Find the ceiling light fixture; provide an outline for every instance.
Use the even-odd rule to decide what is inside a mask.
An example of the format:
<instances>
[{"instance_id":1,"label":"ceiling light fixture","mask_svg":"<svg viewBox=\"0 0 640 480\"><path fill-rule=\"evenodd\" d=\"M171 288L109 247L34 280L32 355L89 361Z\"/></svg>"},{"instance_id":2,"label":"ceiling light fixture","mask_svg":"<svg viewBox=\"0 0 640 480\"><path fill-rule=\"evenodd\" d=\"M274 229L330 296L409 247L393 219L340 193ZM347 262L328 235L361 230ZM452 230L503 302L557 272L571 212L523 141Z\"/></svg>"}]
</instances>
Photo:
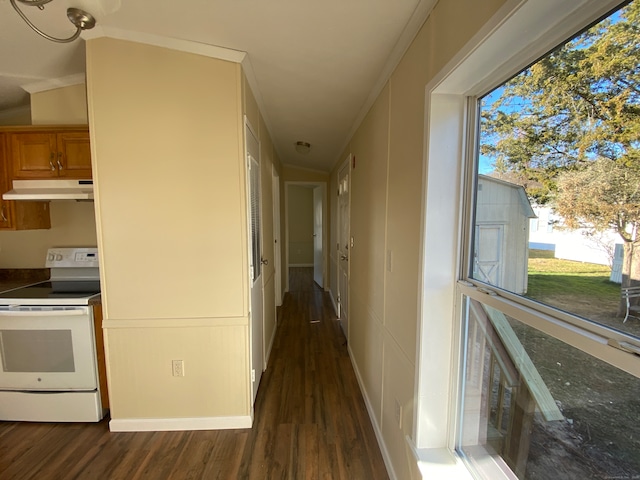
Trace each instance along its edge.
<instances>
[{"instance_id":1,"label":"ceiling light fixture","mask_svg":"<svg viewBox=\"0 0 640 480\"><path fill-rule=\"evenodd\" d=\"M77 26L77 31L70 37L63 39L51 36L38 29L25 15L18 7L15 0L10 0L11 5L27 24L37 33L43 37L54 42L63 43L71 42L79 37L80 33L84 30L93 28L96 23L95 18L87 12L81 9L71 7L67 9L67 16L70 22ZM44 5L53 0L17 0L26 5L39 7L37 8L43 11Z\"/></svg>"},{"instance_id":2,"label":"ceiling light fixture","mask_svg":"<svg viewBox=\"0 0 640 480\"><path fill-rule=\"evenodd\" d=\"M310 150L311 146L311 144L307 142L299 141L295 143L295 149L298 153L303 154L308 154Z\"/></svg>"}]
</instances>

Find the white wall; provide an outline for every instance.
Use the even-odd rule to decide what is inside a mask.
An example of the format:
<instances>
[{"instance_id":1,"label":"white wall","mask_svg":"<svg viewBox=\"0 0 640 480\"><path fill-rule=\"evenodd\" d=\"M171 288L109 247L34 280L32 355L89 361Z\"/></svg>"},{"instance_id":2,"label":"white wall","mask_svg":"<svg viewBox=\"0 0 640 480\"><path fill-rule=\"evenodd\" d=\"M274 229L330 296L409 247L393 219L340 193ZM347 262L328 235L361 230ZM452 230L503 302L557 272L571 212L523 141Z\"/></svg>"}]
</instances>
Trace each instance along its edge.
<instances>
[{"instance_id":1,"label":"white wall","mask_svg":"<svg viewBox=\"0 0 640 480\"><path fill-rule=\"evenodd\" d=\"M424 196L423 173L425 117L425 87L429 82L502 4L502 0L478 2L471 0L452 0L438 3L380 93L332 171L331 182L335 185L339 167L349 153L354 154L356 166L352 173L351 233L355 241L351 254L349 341L352 359L376 430L392 475L400 479L417 478L416 464L406 441L406 436L413 436L417 392L416 387L417 339L419 331L420 271L421 261L438 265L437 259L421 258L422 209ZM444 405L445 415L436 407L431 430L438 429L439 442L445 435L447 398L440 395L437 401ZM434 331L446 324L435 315L430 318ZM446 369L446 364L433 364L434 369Z\"/></svg>"},{"instance_id":2,"label":"white wall","mask_svg":"<svg viewBox=\"0 0 640 480\"><path fill-rule=\"evenodd\" d=\"M247 209L244 159L242 73L239 64L153 46L105 38L87 41L87 80L101 268L106 352L111 408L111 428L165 429L181 418L200 418L195 428L219 428L250 425ZM184 361L185 377L172 377L171 361L177 358Z\"/></svg>"},{"instance_id":3,"label":"white wall","mask_svg":"<svg viewBox=\"0 0 640 480\"><path fill-rule=\"evenodd\" d=\"M543 249L554 250L556 258L605 265L611 265L615 244L623 244L621 236L612 230L598 233L594 235L587 235L588 231L584 229L571 230L563 228L562 219L553 213L550 207L535 206L534 210L538 218L531 220L530 225L529 241L532 248L537 248L536 244L546 244Z\"/></svg>"},{"instance_id":4,"label":"white wall","mask_svg":"<svg viewBox=\"0 0 640 480\"><path fill-rule=\"evenodd\" d=\"M286 196L288 204L288 218L287 216L288 232L289 266L313 266L314 261L313 222L313 189L305 186L295 185L288 185Z\"/></svg>"},{"instance_id":5,"label":"white wall","mask_svg":"<svg viewBox=\"0 0 640 480\"><path fill-rule=\"evenodd\" d=\"M32 124L37 125L43 125L66 124L70 125L79 124L84 125L88 123L87 110L86 85L83 83L35 93L31 93L31 110Z\"/></svg>"}]
</instances>

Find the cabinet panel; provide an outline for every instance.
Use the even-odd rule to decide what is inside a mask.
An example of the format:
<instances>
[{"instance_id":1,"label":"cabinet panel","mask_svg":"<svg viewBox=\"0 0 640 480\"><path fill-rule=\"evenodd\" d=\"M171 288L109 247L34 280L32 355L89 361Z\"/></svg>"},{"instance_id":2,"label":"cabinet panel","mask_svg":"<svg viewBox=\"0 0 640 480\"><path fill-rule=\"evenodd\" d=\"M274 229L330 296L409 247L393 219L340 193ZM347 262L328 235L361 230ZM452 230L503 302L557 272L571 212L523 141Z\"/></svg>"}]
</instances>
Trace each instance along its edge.
<instances>
[{"instance_id":1,"label":"cabinet panel","mask_svg":"<svg viewBox=\"0 0 640 480\"><path fill-rule=\"evenodd\" d=\"M87 179L92 178L90 144L88 132L66 132L57 134L57 145L58 153L57 164L59 176L68 178Z\"/></svg>"},{"instance_id":2,"label":"cabinet panel","mask_svg":"<svg viewBox=\"0 0 640 480\"><path fill-rule=\"evenodd\" d=\"M12 177L11 179L12 165L9 153L9 140L8 135L4 133L0 133L0 230L48 229L51 227L50 220L49 203L41 201L9 201L2 199L2 194L10 190L12 186Z\"/></svg>"},{"instance_id":3,"label":"cabinet panel","mask_svg":"<svg viewBox=\"0 0 640 480\"><path fill-rule=\"evenodd\" d=\"M9 142L8 146L13 166L13 179L42 179L63 177L67 178L86 179L92 178L91 171L91 159L89 133L87 129L60 129L47 128L46 130L13 132L9 133Z\"/></svg>"},{"instance_id":4,"label":"cabinet panel","mask_svg":"<svg viewBox=\"0 0 640 480\"><path fill-rule=\"evenodd\" d=\"M55 163L56 159L56 135L52 133L34 132L9 133L11 157L13 162L13 178L27 179L34 178L49 178L58 176L57 168Z\"/></svg>"}]
</instances>

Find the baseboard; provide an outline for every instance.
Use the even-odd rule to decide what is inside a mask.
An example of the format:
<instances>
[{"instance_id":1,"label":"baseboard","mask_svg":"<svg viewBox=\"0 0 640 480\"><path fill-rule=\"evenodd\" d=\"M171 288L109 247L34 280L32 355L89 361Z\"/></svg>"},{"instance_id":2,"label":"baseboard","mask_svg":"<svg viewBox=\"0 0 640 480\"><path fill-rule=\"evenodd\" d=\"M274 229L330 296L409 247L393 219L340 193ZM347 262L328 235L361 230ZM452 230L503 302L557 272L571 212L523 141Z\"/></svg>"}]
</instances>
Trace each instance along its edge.
<instances>
[{"instance_id":1,"label":"baseboard","mask_svg":"<svg viewBox=\"0 0 640 480\"><path fill-rule=\"evenodd\" d=\"M232 417L206 417L184 418L156 418L122 419L112 419L109 423L109 429L113 432L132 432L155 431L174 431L207 430L244 429L252 427L252 420L251 416L234 416Z\"/></svg>"},{"instance_id":2,"label":"baseboard","mask_svg":"<svg viewBox=\"0 0 640 480\"><path fill-rule=\"evenodd\" d=\"M352 366L354 370L361 393L363 397L368 414L371 421L382 456L389 476L391 480L398 480L397 476L393 467L390 456L383 439L382 433L370 401L366 392L362 378L356 364L353 359L354 357L349 343L348 347L348 351Z\"/></svg>"}]
</instances>

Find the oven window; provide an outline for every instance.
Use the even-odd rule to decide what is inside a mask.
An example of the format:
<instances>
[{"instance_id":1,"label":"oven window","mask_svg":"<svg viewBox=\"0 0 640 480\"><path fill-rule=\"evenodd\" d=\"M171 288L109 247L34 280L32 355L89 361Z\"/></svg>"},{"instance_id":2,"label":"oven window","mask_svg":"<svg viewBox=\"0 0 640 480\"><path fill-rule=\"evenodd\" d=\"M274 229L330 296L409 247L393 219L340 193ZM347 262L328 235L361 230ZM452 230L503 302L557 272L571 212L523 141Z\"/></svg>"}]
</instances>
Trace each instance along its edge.
<instances>
[{"instance_id":1,"label":"oven window","mask_svg":"<svg viewBox=\"0 0 640 480\"><path fill-rule=\"evenodd\" d=\"M0 330L0 353L4 372L75 372L73 352L72 334L71 330Z\"/></svg>"}]
</instances>

